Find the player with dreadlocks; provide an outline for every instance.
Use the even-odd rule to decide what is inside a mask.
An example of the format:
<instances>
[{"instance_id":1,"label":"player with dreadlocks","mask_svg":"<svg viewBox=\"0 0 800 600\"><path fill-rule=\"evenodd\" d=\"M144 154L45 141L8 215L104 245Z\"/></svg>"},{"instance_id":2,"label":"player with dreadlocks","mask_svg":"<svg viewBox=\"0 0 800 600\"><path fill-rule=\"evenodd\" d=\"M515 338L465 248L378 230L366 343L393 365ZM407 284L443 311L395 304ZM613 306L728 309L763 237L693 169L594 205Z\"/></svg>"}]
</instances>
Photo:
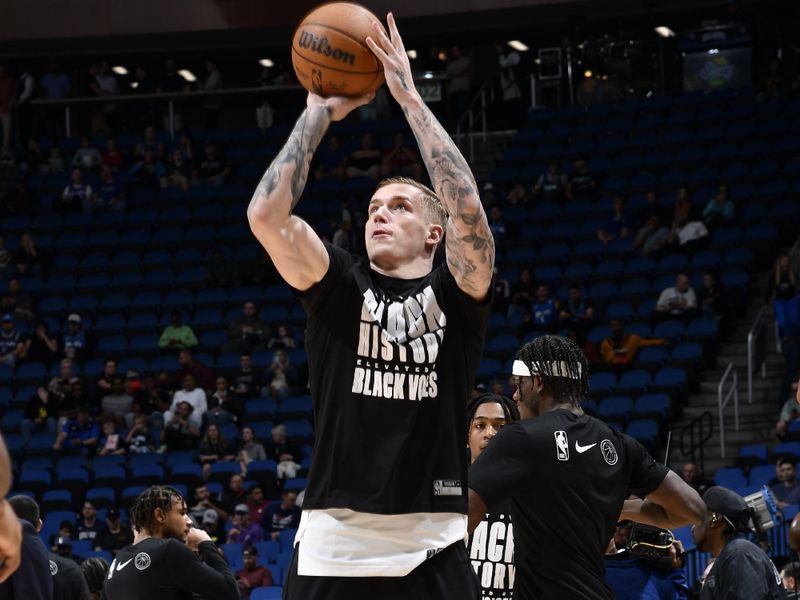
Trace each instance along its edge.
<instances>
[{"instance_id":1,"label":"player with dreadlocks","mask_svg":"<svg viewBox=\"0 0 800 600\"><path fill-rule=\"evenodd\" d=\"M186 502L181 493L172 487L156 485L149 488L138 496L131 510L131 517L136 533L135 543L120 550L109 569L102 597L108 600L192 600L193 593L217 600L239 600L239 591L234 576L206 532L194 527L187 513Z\"/></svg>"},{"instance_id":2,"label":"player with dreadlocks","mask_svg":"<svg viewBox=\"0 0 800 600\"><path fill-rule=\"evenodd\" d=\"M492 506L470 536L468 541L469 557L480 583L483 600L510 598L513 590L513 556L514 548L512 527L508 503L504 501ZM505 396L491 393L483 393L470 401L467 406L467 446L470 452L470 460L472 464L502 428L520 419L519 412L515 403Z\"/></svg>"},{"instance_id":3,"label":"player with dreadlocks","mask_svg":"<svg viewBox=\"0 0 800 600\"><path fill-rule=\"evenodd\" d=\"M604 582L604 551L620 519L629 519L664 528L703 523L706 509L699 495L675 473L658 464L636 440L583 413L581 402L588 389L588 364L579 346L566 338L544 335L521 348L513 364L516 390L513 397L520 409L521 420L502 429L469 469L469 509L470 529L482 520L488 507L510 498L514 532L515 554L514 600L536 600L546 598L579 598L591 600L613 600L613 595ZM643 499L625 501L631 493Z\"/></svg>"}]
</instances>

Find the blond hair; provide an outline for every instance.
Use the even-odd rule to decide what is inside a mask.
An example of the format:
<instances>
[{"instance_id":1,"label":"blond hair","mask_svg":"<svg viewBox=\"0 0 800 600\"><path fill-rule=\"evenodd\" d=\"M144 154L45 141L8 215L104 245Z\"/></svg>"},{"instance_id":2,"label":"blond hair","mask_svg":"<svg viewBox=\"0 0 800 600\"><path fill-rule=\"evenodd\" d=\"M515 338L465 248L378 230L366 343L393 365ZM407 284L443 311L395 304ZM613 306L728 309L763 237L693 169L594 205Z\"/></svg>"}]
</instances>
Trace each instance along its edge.
<instances>
[{"instance_id":1,"label":"blond hair","mask_svg":"<svg viewBox=\"0 0 800 600\"><path fill-rule=\"evenodd\" d=\"M448 216L447 210L435 192L425 185L407 177L401 176L393 176L382 179L377 185L376 190L391 184L403 184L412 186L421 192L420 202L424 212L429 221L438 225L445 226Z\"/></svg>"}]
</instances>

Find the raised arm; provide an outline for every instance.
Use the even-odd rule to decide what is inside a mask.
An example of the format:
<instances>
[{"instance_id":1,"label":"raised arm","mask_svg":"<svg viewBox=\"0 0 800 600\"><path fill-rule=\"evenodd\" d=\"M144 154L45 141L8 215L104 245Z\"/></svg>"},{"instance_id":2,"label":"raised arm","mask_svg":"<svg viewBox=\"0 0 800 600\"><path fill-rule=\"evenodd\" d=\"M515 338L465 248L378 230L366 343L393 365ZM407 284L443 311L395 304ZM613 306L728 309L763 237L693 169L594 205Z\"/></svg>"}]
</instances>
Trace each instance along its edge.
<instances>
[{"instance_id":1,"label":"raised arm","mask_svg":"<svg viewBox=\"0 0 800 600\"><path fill-rule=\"evenodd\" d=\"M472 171L452 139L422 100L414 85L409 60L392 14L387 17L391 40L378 24L374 26L375 36L367 38L367 43L383 64L387 84L394 98L400 105L416 138L434 190L444 203L449 215L445 240L448 266L462 291L477 299L483 299L489 290L494 262L495 244L480 199Z\"/></svg>"},{"instance_id":2,"label":"raised arm","mask_svg":"<svg viewBox=\"0 0 800 600\"><path fill-rule=\"evenodd\" d=\"M302 193L308 177L309 168L313 155L330 123L344 118L350 111L370 101L374 94L357 98L332 97L325 99L309 93L306 109L301 115L282 150L277 155L263 176L255 191L247 210L248 220L253 233L268 253L279 273L290 286L303 291L322 279L329 266L329 257L321 241L310 225L292 213Z\"/></svg>"}]
</instances>

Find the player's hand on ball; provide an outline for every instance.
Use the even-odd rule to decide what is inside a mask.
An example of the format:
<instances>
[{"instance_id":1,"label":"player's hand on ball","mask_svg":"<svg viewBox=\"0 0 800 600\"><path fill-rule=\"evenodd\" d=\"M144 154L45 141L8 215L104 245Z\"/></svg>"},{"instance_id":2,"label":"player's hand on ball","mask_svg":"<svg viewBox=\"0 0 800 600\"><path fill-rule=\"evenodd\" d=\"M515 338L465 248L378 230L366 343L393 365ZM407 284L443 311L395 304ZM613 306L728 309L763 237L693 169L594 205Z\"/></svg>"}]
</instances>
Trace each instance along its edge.
<instances>
[{"instance_id":1,"label":"player's hand on ball","mask_svg":"<svg viewBox=\"0 0 800 600\"><path fill-rule=\"evenodd\" d=\"M375 97L375 92L370 92L361 96L355 97L331 96L326 98L310 92L307 99L307 107L311 108L312 106L317 105L325 106L329 111L331 121L339 121L345 118L351 112L355 109L368 103Z\"/></svg>"},{"instance_id":2,"label":"player's hand on ball","mask_svg":"<svg viewBox=\"0 0 800 600\"><path fill-rule=\"evenodd\" d=\"M386 35L378 22L373 23L374 36L366 37L367 44L382 63L384 67L385 80L394 98L399 102L412 96L416 91L413 80L409 59L396 25L393 15L389 12L387 19L391 38Z\"/></svg>"}]
</instances>

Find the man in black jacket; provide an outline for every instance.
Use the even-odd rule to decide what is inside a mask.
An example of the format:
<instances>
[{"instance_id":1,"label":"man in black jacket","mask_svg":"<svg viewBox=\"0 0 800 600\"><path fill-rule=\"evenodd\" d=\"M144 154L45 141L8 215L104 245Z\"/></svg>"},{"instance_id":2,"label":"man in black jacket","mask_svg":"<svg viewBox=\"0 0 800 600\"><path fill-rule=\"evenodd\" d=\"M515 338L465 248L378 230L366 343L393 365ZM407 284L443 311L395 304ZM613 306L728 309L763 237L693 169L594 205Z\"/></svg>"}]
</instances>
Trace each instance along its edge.
<instances>
[{"instance_id":1,"label":"man in black jacket","mask_svg":"<svg viewBox=\"0 0 800 600\"><path fill-rule=\"evenodd\" d=\"M35 500L26 496L15 496L8 501L21 522L23 531L20 567L10 578L0 585L0 600L51 600L53 592L52 578L48 576L50 571L47 549L38 534L42 524L39 507Z\"/></svg>"}]
</instances>

